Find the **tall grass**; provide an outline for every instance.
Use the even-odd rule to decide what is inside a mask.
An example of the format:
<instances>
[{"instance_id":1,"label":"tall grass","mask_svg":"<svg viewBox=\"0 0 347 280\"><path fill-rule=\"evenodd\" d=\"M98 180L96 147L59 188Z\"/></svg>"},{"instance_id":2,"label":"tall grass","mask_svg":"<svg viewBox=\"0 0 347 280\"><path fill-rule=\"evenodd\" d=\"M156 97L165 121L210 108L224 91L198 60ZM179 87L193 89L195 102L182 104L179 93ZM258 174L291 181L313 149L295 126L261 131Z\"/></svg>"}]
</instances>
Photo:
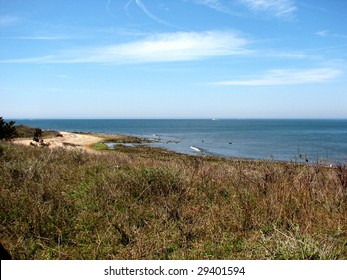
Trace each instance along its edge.
<instances>
[{"instance_id":1,"label":"tall grass","mask_svg":"<svg viewBox=\"0 0 347 280\"><path fill-rule=\"evenodd\" d=\"M1 241L15 259L347 259L347 169L343 166L332 168L316 165L307 165L266 161L252 161L182 155L156 149L141 147L122 147L118 150L94 154L78 151L17 146L1 142L0 162L0 229Z\"/></svg>"}]
</instances>

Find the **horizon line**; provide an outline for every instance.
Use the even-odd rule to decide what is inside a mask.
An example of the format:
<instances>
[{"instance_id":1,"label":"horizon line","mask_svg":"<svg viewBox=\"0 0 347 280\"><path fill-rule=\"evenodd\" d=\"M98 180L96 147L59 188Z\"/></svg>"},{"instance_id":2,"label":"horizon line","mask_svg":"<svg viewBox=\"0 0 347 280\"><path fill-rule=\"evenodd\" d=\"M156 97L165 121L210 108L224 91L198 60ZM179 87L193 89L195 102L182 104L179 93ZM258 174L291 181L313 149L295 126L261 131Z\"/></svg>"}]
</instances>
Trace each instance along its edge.
<instances>
[{"instance_id":1,"label":"horizon line","mask_svg":"<svg viewBox=\"0 0 347 280\"><path fill-rule=\"evenodd\" d=\"M181 118L177 117L173 118L167 117L158 118L160 117L143 117L145 118L137 117L126 117L110 118L106 117L94 118L83 118L79 117L73 118L74 117L68 118L42 117L4 117L4 120L27 120L31 121L40 120L212 120L216 121L223 120L347 120L347 117L189 117L191 118L183 117Z\"/></svg>"}]
</instances>

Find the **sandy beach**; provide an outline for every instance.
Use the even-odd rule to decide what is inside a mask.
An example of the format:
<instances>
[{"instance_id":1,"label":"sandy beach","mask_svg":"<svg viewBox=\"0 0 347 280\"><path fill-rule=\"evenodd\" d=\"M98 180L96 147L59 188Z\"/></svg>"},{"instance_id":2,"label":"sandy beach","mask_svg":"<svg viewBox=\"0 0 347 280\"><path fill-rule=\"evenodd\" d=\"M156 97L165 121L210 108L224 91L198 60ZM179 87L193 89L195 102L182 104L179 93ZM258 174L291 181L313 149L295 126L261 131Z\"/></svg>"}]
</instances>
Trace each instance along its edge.
<instances>
[{"instance_id":1,"label":"sandy beach","mask_svg":"<svg viewBox=\"0 0 347 280\"><path fill-rule=\"evenodd\" d=\"M59 136L48 138L43 138L44 142L45 143L49 144L48 147L52 148L63 147L69 149L79 149L88 151L92 151L89 147L89 145L99 142L103 139L101 138L93 135L76 133L66 132L62 132L62 131L58 133L63 136ZM17 144L27 145L31 145L31 143L36 143L31 139L17 139L13 142Z\"/></svg>"}]
</instances>

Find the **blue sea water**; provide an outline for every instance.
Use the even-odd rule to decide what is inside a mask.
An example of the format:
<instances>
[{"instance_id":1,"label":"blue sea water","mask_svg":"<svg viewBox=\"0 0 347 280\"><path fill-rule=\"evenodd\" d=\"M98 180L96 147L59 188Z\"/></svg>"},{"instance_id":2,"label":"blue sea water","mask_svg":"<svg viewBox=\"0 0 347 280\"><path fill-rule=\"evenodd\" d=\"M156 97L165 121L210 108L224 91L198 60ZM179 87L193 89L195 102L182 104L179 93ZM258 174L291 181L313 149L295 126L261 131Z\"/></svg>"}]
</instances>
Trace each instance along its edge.
<instances>
[{"instance_id":1,"label":"blue sea water","mask_svg":"<svg viewBox=\"0 0 347 280\"><path fill-rule=\"evenodd\" d=\"M347 120L231 120L227 119L215 120L135 120L131 119L103 120L50 120L38 119L36 120L16 120L16 124L22 124L45 129L51 129L63 131L76 131L102 133L123 134L149 138L160 141L151 145L188 154L204 154L231 157L239 157L257 159L268 159L290 161L302 161L332 163L347 163Z\"/></svg>"}]
</instances>

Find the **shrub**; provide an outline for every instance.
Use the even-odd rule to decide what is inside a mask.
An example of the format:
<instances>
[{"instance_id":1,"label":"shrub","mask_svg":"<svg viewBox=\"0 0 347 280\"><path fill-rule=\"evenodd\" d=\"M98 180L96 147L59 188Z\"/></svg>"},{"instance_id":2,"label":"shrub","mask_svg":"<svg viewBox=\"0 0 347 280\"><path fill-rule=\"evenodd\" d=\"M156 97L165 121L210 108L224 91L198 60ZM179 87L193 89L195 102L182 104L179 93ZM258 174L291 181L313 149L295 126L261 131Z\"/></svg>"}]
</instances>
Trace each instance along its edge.
<instances>
[{"instance_id":1,"label":"shrub","mask_svg":"<svg viewBox=\"0 0 347 280\"><path fill-rule=\"evenodd\" d=\"M34 132L33 140L36 142L40 142L41 139L42 141L42 135L43 131L39 128L36 128Z\"/></svg>"},{"instance_id":2,"label":"shrub","mask_svg":"<svg viewBox=\"0 0 347 280\"><path fill-rule=\"evenodd\" d=\"M14 127L15 121L5 122L3 118L1 116L0 118L0 140L4 140L8 141L18 136L18 135L15 125Z\"/></svg>"},{"instance_id":3,"label":"shrub","mask_svg":"<svg viewBox=\"0 0 347 280\"><path fill-rule=\"evenodd\" d=\"M47 147L51 144L48 143L45 143L43 139L42 140L43 134L43 133L42 129L38 128L36 128L34 132L33 141L34 141L40 145L42 147ZM32 143L31 144L35 146L37 145L33 143Z\"/></svg>"}]
</instances>

